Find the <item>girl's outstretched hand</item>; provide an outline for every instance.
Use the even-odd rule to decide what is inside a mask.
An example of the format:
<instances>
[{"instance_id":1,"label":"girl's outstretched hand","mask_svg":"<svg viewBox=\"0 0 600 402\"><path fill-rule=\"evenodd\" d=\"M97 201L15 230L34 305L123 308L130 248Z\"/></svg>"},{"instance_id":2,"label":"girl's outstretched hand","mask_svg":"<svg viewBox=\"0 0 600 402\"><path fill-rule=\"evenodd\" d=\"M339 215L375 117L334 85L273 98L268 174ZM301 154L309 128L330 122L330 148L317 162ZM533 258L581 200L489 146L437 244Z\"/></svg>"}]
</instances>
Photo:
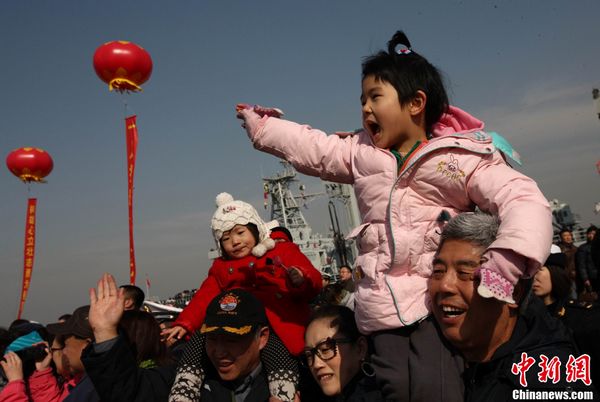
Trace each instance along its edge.
<instances>
[{"instance_id":1,"label":"girl's outstretched hand","mask_svg":"<svg viewBox=\"0 0 600 402\"><path fill-rule=\"evenodd\" d=\"M253 105L242 103L236 105L237 118L243 120L242 127L245 128L251 140L268 117L281 118L284 114L281 109L270 107L265 107L257 105Z\"/></svg>"},{"instance_id":2,"label":"girl's outstretched hand","mask_svg":"<svg viewBox=\"0 0 600 402\"><path fill-rule=\"evenodd\" d=\"M262 124L262 120L268 118L264 116L262 117L249 105L239 104L235 107L237 112L236 117L243 120L242 127L245 128L250 139L252 139Z\"/></svg>"},{"instance_id":3,"label":"girl's outstretched hand","mask_svg":"<svg viewBox=\"0 0 600 402\"><path fill-rule=\"evenodd\" d=\"M9 382L19 380L23 380L22 362L20 358L16 353L12 352L8 352L0 362L0 366L1 366L4 372L6 377Z\"/></svg>"},{"instance_id":4,"label":"girl's outstretched hand","mask_svg":"<svg viewBox=\"0 0 600 402\"><path fill-rule=\"evenodd\" d=\"M261 117L267 116L272 117L280 118L285 114L281 109L272 107L265 107L258 105L253 105L242 103L236 104L236 111L239 112L245 109L251 109L255 112Z\"/></svg>"},{"instance_id":5,"label":"girl's outstretched hand","mask_svg":"<svg viewBox=\"0 0 600 402\"><path fill-rule=\"evenodd\" d=\"M117 326L124 312L124 290L117 287L114 277L106 272L98 282L97 287L97 292L93 287L90 291L90 301L89 322L94 332L95 341L98 343L114 338L118 335Z\"/></svg>"}]
</instances>

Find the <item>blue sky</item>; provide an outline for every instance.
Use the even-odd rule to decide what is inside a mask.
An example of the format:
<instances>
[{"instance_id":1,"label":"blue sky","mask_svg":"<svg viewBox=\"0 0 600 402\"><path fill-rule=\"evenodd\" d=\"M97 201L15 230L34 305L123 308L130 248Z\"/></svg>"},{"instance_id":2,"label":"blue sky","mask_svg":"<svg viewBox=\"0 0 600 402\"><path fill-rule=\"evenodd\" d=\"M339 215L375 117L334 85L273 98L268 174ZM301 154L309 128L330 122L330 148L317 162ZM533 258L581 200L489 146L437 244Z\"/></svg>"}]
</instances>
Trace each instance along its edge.
<instances>
[{"instance_id":1,"label":"blue sky","mask_svg":"<svg viewBox=\"0 0 600 402\"><path fill-rule=\"evenodd\" d=\"M143 92L126 97L130 109L138 114L139 142L135 197L135 235L139 283L147 273L152 281L151 293L165 297L200 284L209 266L207 251L213 244L209 226L216 194L225 190L260 207L262 193L261 174L272 174L278 167L276 158L254 151L235 117L234 106L238 101L281 107L288 118L328 131L353 129L360 126L360 63L362 58L382 48L397 29L405 29L415 48L444 72L452 103L483 119L489 129L502 133L524 157L523 172L537 180L545 196L568 202L586 224L600 222L592 207L600 198L600 177L593 166L600 157L600 124L592 104L591 89L600 86L598 43L599 1L425 1L226 1L73 1L52 2L7 0L0 2L0 150L4 157L15 148L32 145L48 150L56 163L46 185L32 185L31 195L38 197L38 237L34 274L24 316L46 323L87 302L87 291L105 270L112 273L124 284L128 276L128 240L123 100L95 76L91 56L99 45L110 40L131 40L149 50L155 69ZM16 313L20 287L27 188L6 169L0 169L0 325L8 325ZM307 212L317 230L326 231L324 201L316 201ZM319 191L319 181L306 178L308 189Z\"/></svg>"}]
</instances>

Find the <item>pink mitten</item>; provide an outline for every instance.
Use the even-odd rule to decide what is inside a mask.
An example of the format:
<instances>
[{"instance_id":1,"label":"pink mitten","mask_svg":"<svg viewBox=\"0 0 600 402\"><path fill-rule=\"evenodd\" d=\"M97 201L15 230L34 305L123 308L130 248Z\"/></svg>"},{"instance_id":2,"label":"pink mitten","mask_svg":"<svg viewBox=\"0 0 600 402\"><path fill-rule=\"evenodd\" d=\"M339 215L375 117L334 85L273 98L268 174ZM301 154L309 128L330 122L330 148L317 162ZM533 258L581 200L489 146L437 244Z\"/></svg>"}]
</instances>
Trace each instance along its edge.
<instances>
[{"instance_id":1,"label":"pink mitten","mask_svg":"<svg viewBox=\"0 0 600 402\"><path fill-rule=\"evenodd\" d=\"M240 119L243 120L242 127L246 129L248 135L251 140L254 139L255 136L264 123L268 118L266 115L261 117L258 113L255 112L253 108L239 109L236 116Z\"/></svg>"},{"instance_id":2,"label":"pink mitten","mask_svg":"<svg viewBox=\"0 0 600 402\"><path fill-rule=\"evenodd\" d=\"M514 287L520 278L522 277L526 267L526 258L508 249L490 249L485 254L487 261L483 263L478 273L480 277L480 283L477 290L480 296L487 298L493 297L501 301L509 303L515 303L513 297Z\"/></svg>"},{"instance_id":3,"label":"pink mitten","mask_svg":"<svg viewBox=\"0 0 600 402\"><path fill-rule=\"evenodd\" d=\"M266 116L279 118L283 116L284 112L280 109L271 107L265 107L258 105L253 105L242 103L236 105L236 111L239 112L244 109L254 109L255 112L262 117L262 116Z\"/></svg>"},{"instance_id":4,"label":"pink mitten","mask_svg":"<svg viewBox=\"0 0 600 402\"><path fill-rule=\"evenodd\" d=\"M514 286L498 273L488 269L482 268L477 272L480 277L480 283L477 290L480 296L487 298L493 297L501 301L509 303L515 303L513 298Z\"/></svg>"}]
</instances>

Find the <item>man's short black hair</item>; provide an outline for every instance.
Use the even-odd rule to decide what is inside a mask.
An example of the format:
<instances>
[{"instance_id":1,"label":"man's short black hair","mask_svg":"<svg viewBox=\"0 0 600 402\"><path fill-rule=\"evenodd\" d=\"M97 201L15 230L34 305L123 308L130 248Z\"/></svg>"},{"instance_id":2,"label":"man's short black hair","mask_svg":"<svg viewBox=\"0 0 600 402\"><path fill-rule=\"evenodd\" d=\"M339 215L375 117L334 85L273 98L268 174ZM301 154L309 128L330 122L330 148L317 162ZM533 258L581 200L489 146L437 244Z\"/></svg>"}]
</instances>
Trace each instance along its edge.
<instances>
[{"instance_id":1,"label":"man's short black hair","mask_svg":"<svg viewBox=\"0 0 600 402\"><path fill-rule=\"evenodd\" d=\"M564 227L560 230L559 235L560 236L562 236L563 233L571 233L572 235L572 231L569 229Z\"/></svg>"},{"instance_id":2,"label":"man's short black hair","mask_svg":"<svg viewBox=\"0 0 600 402\"><path fill-rule=\"evenodd\" d=\"M141 309L145 298L145 294L142 289L134 285L123 285L119 287L125 290L125 297L132 300L134 304L134 309Z\"/></svg>"}]
</instances>

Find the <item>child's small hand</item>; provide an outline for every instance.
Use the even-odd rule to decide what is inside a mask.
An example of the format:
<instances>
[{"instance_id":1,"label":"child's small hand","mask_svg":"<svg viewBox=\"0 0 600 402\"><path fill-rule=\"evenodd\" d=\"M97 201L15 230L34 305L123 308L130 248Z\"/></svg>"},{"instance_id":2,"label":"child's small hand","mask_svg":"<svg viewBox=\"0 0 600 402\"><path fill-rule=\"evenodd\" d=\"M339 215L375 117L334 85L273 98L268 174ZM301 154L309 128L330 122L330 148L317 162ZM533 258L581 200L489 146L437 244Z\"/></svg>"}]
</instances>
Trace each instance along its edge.
<instances>
[{"instance_id":1,"label":"child's small hand","mask_svg":"<svg viewBox=\"0 0 600 402\"><path fill-rule=\"evenodd\" d=\"M20 358L16 353L12 352L8 352L0 362L0 366L1 366L9 382L19 380L23 380L22 362Z\"/></svg>"},{"instance_id":2,"label":"child's small hand","mask_svg":"<svg viewBox=\"0 0 600 402\"><path fill-rule=\"evenodd\" d=\"M244 103L240 103L236 105L236 112L240 112L241 110L248 109L253 109L258 115L262 117L266 115L266 116L280 118L285 114L281 109L272 107L265 107L258 105L252 105Z\"/></svg>"},{"instance_id":3,"label":"child's small hand","mask_svg":"<svg viewBox=\"0 0 600 402\"><path fill-rule=\"evenodd\" d=\"M294 267L290 267L287 272L288 273L288 277L291 283L294 287L300 287L304 282L304 278L303 274L299 269Z\"/></svg>"},{"instance_id":4,"label":"child's small hand","mask_svg":"<svg viewBox=\"0 0 600 402\"><path fill-rule=\"evenodd\" d=\"M263 119L268 119L265 116L261 117L254 109L254 108L249 105L239 104L236 108L237 113L236 117L243 120L242 127L246 129L248 135L251 139L258 130L261 124Z\"/></svg>"},{"instance_id":5,"label":"child's small hand","mask_svg":"<svg viewBox=\"0 0 600 402\"><path fill-rule=\"evenodd\" d=\"M169 346L186 335L188 330L180 326L174 326L174 327L163 330L161 333L162 340Z\"/></svg>"},{"instance_id":6,"label":"child's small hand","mask_svg":"<svg viewBox=\"0 0 600 402\"><path fill-rule=\"evenodd\" d=\"M236 117L243 120L242 127L245 128L251 140L252 139L260 127L268 117L273 117L278 118L282 117L284 113L280 110L281 109L241 103L236 105Z\"/></svg>"}]
</instances>

